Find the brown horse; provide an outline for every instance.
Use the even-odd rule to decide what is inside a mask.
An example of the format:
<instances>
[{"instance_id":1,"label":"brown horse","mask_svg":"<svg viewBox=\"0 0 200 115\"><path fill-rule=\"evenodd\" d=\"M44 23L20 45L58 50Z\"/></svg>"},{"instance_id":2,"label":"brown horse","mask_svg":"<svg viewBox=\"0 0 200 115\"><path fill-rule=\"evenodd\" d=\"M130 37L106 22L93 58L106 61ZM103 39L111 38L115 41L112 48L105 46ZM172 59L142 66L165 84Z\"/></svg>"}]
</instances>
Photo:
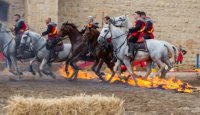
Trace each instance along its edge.
<instances>
[{"instance_id":1,"label":"brown horse","mask_svg":"<svg viewBox=\"0 0 200 115\"><path fill-rule=\"evenodd\" d=\"M100 70L104 62L105 62L105 63L113 73L113 69L115 61L113 57L115 57L112 54L112 50L111 46L109 49L108 44L105 44L102 46L98 44L97 39L98 38L100 33L97 29L87 28L84 34L83 33L84 38L83 36L84 41L88 44L89 53L95 58L97 62L100 62L98 63L94 63L93 67L91 68L94 69L97 65L97 69L92 71L96 71L97 73L101 73Z\"/></svg>"},{"instance_id":2,"label":"brown horse","mask_svg":"<svg viewBox=\"0 0 200 115\"><path fill-rule=\"evenodd\" d=\"M108 54L102 54L101 47L96 47L97 43L97 39L100 33L93 30L89 30L87 29L85 34L84 35L85 37L80 33L75 25L71 23L63 23L62 25L59 34L60 32L61 37L64 37L68 35L72 45L72 50L68 60L66 62L65 70L68 75L68 65L70 64L72 67L74 71L74 72L70 78L69 78L70 80L77 79L77 75L79 70L80 70L76 63L78 60L82 60L82 57L86 54L88 53L88 49L89 49L87 40L93 40L91 41L95 43L91 46L95 48L91 51L95 51L94 52L90 52L93 58L89 60L95 62L92 68L92 69L102 81L105 81L102 76L100 72L99 71L103 63L104 59L102 61L102 56L107 57L108 57ZM106 64L108 65L113 67L113 65L115 65L110 63L112 61L108 60L110 61L105 61L105 62L110 64ZM97 66L98 64L98 67L96 71L95 68ZM88 35L91 34L90 36ZM92 36L94 37L91 37Z\"/></svg>"}]
</instances>

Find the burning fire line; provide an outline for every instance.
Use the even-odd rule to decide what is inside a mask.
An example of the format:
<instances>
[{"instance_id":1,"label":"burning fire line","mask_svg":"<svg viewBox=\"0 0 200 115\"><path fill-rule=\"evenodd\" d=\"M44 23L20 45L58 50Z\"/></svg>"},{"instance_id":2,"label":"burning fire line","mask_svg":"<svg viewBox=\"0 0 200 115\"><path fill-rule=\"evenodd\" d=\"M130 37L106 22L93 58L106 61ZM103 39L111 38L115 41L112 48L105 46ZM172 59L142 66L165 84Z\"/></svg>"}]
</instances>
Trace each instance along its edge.
<instances>
[{"instance_id":1,"label":"burning fire line","mask_svg":"<svg viewBox=\"0 0 200 115\"><path fill-rule=\"evenodd\" d=\"M138 83L139 87L150 88L157 88L167 90L174 90L181 93L193 93L192 86L187 83L182 82L181 80L175 79L175 77L171 77L167 79L163 79L158 77L153 77L155 78L142 79L144 78L137 78ZM83 79L88 80L96 79L97 77L93 72L85 71L79 71L78 76L79 79ZM59 70L59 74L64 77L67 78L72 75L73 71L71 67L67 68L69 69L69 75L66 75L64 67L64 64ZM113 83L117 81L124 83L125 83L125 80L121 80L118 76L114 76L114 77L110 83ZM108 81L111 76L110 71L107 69L104 71L106 74L104 78ZM127 82L130 86L135 86L135 83L133 79L131 78L129 78ZM122 76L128 76L129 74L124 72Z\"/></svg>"}]
</instances>

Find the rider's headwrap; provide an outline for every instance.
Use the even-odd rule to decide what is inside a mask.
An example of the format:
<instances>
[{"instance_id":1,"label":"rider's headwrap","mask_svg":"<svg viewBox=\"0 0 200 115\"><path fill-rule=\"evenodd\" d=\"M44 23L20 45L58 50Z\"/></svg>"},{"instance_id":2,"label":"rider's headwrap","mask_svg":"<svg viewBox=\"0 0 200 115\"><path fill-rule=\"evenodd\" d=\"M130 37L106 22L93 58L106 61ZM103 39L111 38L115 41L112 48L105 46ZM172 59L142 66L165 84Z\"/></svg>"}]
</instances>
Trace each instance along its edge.
<instances>
[{"instance_id":1,"label":"rider's headwrap","mask_svg":"<svg viewBox=\"0 0 200 115\"><path fill-rule=\"evenodd\" d=\"M93 20L94 18L94 16L88 16L88 18Z\"/></svg>"}]
</instances>

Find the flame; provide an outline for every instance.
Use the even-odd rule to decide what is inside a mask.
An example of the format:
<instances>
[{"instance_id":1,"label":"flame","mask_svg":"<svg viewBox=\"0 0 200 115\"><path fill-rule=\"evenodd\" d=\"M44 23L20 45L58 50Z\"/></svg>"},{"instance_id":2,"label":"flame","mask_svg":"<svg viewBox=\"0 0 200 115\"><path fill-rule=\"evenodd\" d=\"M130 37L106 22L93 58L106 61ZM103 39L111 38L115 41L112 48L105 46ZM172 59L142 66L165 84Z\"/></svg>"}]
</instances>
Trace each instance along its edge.
<instances>
[{"instance_id":1,"label":"flame","mask_svg":"<svg viewBox=\"0 0 200 115\"><path fill-rule=\"evenodd\" d=\"M185 93L193 93L192 86L187 83L182 82L181 80L175 79L175 77L171 77L167 79L163 79L158 77L152 77L154 78L149 78L145 79L141 78L137 78L138 85L139 87L148 88L157 88L167 90L174 90L178 92ZM80 70L78 74L78 79L82 79L89 80L96 79L97 77L94 72L90 71L84 71ZM111 81L110 83L118 82L127 83L131 86L135 86L135 83L133 79L131 78L128 79L127 82L123 79L120 79L116 74ZM68 78L72 75L73 71L74 70L70 67L68 68L69 72L69 75L66 75L64 67L64 64L58 71L60 75L66 78ZM106 74L104 79L107 80L109 80L111 76L109 69L105 69L105 71L104 71ZM125 77L130 75L126 72L121 75Z\"/></svg>"}]
</instances>

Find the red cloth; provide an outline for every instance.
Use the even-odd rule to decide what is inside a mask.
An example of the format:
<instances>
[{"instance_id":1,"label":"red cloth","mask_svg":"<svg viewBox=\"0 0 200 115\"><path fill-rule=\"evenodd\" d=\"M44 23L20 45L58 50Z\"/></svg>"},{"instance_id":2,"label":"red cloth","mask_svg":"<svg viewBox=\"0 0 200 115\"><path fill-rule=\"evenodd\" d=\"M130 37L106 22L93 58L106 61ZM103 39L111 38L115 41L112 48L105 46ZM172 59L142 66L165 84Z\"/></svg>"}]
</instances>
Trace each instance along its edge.
<instances>
[{"instance_id":1,"label":"red cloth","mask_svg":"<svg viewBox=\"0 0 200 115\"><path fill-rule=\"evenodd\" d=\"M22 24L22 30L25 31L29 28L27 26L24 21Z\"/></svg>"},{"instance_id":2,"label":"red cloth","mask_svg":"<svg viewBox=\"0 0 200 115\"><path fill-rule=\"evenodd\" d=\"M146 66L146 62L144 61L136 61L132 64L135 66L139 66L144 67Z\"/></svg>"},{"instance_id":3,"label":"red cloth","mask_svg":"<svg viewBox=\"0 0 200 115\"><path fill-rule=\"evenodd\" d=\"M177 62L182 62L183 60L183 52L181 51L179 51L177 59Z\"/></svg>"},{"instance_id":4,"label":"red cloth","mask_svg":"<svg viewBox=\"0 0 200 115\"><path fill-rule=\"evenodd\" d=\"M144 61L136 61L131 65L135 66L139 66L144 67L146 66L146 62ZM126 71L127 69L125 65L121 65L121 71Z\"/></svg>"},{"instance_id":5,"label":"red cloth","mask_svg":"<svg viewBox=\"0 0 200 115\"><path fill-rule=\"evenodd\" d=\"M134 32L130 34L129 38L132 36L138 36L138 38L137 42L139 42L143 41L143 39L142 41L145 27L145 22L141 20L137 20L136 19L135 24L134 26L139 24L140 22L141 24L139 30Z\"/></svg>"},{"instance_id":6,"label":"red cloth","mask_svg":"<svg viewBox=\"0 0 200 115\"><path fill-rule=\"evenodd\" d=\"M4 60L4 56L2 52L0 52L0 61L3 61Z\"/></svg>"}]
</instances>

